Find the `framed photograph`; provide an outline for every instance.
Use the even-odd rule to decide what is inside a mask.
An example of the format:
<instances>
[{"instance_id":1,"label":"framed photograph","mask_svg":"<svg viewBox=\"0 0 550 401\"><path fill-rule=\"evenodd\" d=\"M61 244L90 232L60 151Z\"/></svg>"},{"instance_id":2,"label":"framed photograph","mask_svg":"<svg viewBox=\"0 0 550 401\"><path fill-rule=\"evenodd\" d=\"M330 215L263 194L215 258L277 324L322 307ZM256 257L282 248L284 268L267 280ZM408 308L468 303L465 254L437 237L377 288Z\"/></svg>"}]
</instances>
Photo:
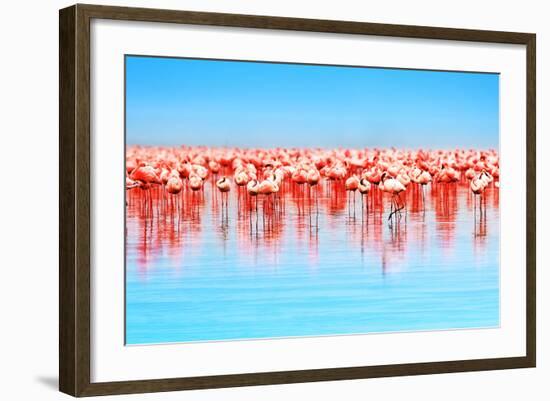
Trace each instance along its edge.
<instances>
[{"instance_id":1,"label":"framed photograph","mask_svg":"<svg viewBox=\"0 0 550 401\"><path fill-rule=\"evenodd\" d=\"M86 5L75 5L60 12L60 390L74 396L85 396L535 367L535 34Z\"/></svg>"}]
</instances>

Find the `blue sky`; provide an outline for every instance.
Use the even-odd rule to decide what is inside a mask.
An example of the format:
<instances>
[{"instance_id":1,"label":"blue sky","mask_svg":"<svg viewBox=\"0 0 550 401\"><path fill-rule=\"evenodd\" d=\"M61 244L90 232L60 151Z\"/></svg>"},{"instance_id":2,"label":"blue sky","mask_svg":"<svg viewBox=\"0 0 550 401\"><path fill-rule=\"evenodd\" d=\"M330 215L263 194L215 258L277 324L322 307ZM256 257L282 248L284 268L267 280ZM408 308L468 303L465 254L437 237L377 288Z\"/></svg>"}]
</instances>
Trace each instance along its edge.
<instances>
[{"instance_id":1,"label":"blue sky","mask_svg":"<svg viewBox=\"0 0 550 401\"><path fill-rule=\"evenodd\" d=\"M499 75L493 74L447 72L248 62L126 56L126 132L128 144L157 145L189 145L275 147L350 147L455 148L498 148L499 138Z\"/></svg>"}]
</instances>

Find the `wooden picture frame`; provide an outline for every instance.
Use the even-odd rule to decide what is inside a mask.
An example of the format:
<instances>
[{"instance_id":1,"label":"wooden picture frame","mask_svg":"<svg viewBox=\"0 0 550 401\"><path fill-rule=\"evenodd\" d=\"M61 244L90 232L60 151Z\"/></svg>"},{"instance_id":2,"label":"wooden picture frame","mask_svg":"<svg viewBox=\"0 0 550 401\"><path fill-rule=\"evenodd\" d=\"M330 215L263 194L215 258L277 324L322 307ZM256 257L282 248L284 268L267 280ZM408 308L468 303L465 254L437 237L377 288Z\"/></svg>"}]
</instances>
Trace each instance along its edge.
<instances>
[{"instance_id":1,"label":"wooden picture frame","mask_svg":"<svg viewBox=\"0 0 550 401\"><path fill-rule=\"evenodd\" d=\"M86 5L79 4L60 10L59 18L60 37L59 114L60 131L59 148L60 153L59 220L60 229L59 244L60 259L59 270L59 391L75 396L85 396L277 384L457 372L534 367L536 359L536 264L536 159L535 58L536 34L382 24L244 15ZM90 317L90 173L90 21L96 18L101 19L139 21L331 33L515 44L526 45L527 103L526 135L527 139L526 248L526 357L515 357L357 367L236 374L217 376L189 377L113 382L92 383L90 379Z\"/></svg>"}]
</instances>

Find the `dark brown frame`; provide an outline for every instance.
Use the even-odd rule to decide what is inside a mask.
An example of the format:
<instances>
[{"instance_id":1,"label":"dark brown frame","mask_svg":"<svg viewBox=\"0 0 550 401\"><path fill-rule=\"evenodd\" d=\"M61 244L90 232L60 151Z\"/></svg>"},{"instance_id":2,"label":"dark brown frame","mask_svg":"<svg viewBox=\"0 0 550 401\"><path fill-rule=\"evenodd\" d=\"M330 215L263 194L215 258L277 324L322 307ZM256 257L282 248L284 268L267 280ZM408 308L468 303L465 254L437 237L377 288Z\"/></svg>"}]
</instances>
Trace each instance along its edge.
<instances>
[{"instance_id":1,"label":"dark brown frame","mask_svg":"<svg viewBox=\"0 0 550 401\"><path fill-rule=\"evenodd\" d=\"M85 396L212 388L353 379L532 367L536 365L536 157L536 38L536 34L397 25L356 22L165 10L88 5L78 4L61 10L59 16L60 97L59 110L60 135L59 144L60 157L59 174L59 258L59 390L74 396ZM526 46L527 87L527 115L526 124L527 140L526 286L526 356L501 358L322 369L147 380L90 383L90 108L90 22L91 18L237 27L433 39L518 44Z\"/></svg>"}]
</instances>

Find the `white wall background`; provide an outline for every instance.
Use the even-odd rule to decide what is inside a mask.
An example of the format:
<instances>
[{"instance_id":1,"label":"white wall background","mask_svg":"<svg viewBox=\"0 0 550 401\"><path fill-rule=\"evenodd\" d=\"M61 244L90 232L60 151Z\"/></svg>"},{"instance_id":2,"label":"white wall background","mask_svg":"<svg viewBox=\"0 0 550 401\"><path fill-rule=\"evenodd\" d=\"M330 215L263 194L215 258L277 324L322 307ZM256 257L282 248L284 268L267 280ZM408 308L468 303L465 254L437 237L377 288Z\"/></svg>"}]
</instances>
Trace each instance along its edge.
<instances>
[{"instance_id":1,"label":"white wall background","mask_svg":"<svg viewBox=\"0 0 550 401\"><path fill-rule=\"evenodd\" d=\"M57 220L58 154L58 9L73 3L59 0L39 1L4 2L0 25L0 40L2 55L0 62L0 189L0 398L10 400L28 399L53 400L68 398L57 391L58 269L58 224ZM115 3L100 1L95 3L148 7L392 23L533 32L537 33L538 167L538 368L531 369L287 385L111 397L101 399L177 400L257 400L304 399L331 400L338 398L349 400L379 399L436 400L517 399L542 400L548 397L547 379L550 375L550 350L545 340L550 322L550 296L544 293L550 276L545 271L550 254L544 248L549 236L542 227L550 222L544 205L550 194L545 187L544 171L550 171L550 161L543 156L549 148L548 130L549 120L544 110L549 110L550 30L544 1L530 0L518 2L466 0L455 2L408 0L377 2L342 0L336 2L269 0L234 0L219 2L212 0L193 0L127 1L119 0Z\"/></svg>"}]
</instances>

